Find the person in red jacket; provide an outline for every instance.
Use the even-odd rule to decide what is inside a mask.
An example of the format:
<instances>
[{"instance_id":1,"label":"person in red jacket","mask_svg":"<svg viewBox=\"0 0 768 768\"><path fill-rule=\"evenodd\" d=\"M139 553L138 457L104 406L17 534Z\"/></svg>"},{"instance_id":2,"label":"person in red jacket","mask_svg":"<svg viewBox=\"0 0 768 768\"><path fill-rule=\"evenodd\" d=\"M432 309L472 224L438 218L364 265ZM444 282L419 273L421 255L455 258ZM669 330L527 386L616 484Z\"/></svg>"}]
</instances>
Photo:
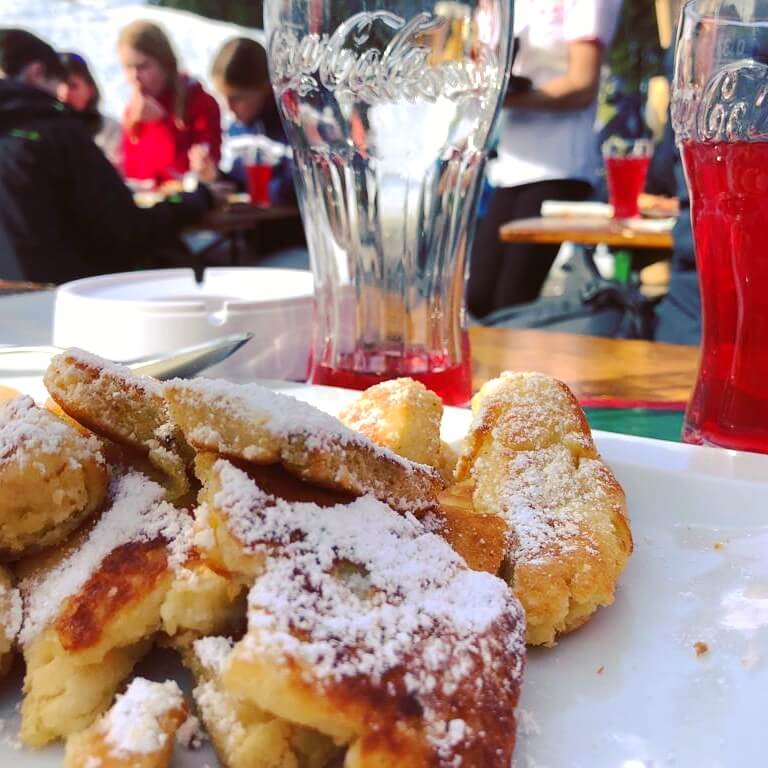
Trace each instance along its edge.
<instances>
[{"instance_id":1,"label":"person in red jacket","mask_svg":"<svg viewBox=\"0 0 768 768\"><path fill-rule=\"evenodd\" d=\"M217 102L199 83L179 72L176 56L168 38L160 27L148 21L138 20L123 28L118 39L118 56L132 88L132 93L123 118L123 173L126 178L152 180L158 183L180 179L190 168L189 152L196 146L195 152L205 151L218 165L221 151L221 118Z\"/></svg>"}]
</instances>

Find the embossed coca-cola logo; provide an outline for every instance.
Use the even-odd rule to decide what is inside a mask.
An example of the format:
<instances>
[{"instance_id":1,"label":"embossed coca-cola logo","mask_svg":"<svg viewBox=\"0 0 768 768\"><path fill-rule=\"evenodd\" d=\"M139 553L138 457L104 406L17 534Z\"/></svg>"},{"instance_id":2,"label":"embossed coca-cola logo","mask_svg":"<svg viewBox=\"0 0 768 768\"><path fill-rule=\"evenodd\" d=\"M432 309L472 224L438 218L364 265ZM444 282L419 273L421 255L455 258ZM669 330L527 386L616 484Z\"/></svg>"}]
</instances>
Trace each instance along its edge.
<instances>
[{"instance_id":1,"label":"embossed coca-cola logo","mask_svg":"<svg viewBox=\"0 0 768 768\"><path fill-rule=\"evenodd\" d=\"M691 139L697 141L768 141L768 66L748 59L723 66L711 77L703 88L683 84L676 87L674 97L672 114L674 127L679 140Z\"/></svg>"},{"instance_id":2,"label":"embossed coca-cola logo","mask_svg":"<svg viewBox=\"0 0 768 768\"><path fill-rule=\"evenodd\" d=\"M345 93L370 103L402 99L414 100L419 98L434 100L441 96L451 98L467 93L499 86L501 73L494 50L478 42L473 48L473 55L455 60L433 62L434 53L429 44L435 33L449 21L425 12L420 13L408 21L388 11L359 12L344 22L330 35L308 34L299 39L294 31L286 26L280 26L272 33L269 45L273 82L278 89L293 88L305 97L321 86L340 95ZM379 42L384 36L383 31L391 37L385 47Z\"/></svg>"}]
</instances>

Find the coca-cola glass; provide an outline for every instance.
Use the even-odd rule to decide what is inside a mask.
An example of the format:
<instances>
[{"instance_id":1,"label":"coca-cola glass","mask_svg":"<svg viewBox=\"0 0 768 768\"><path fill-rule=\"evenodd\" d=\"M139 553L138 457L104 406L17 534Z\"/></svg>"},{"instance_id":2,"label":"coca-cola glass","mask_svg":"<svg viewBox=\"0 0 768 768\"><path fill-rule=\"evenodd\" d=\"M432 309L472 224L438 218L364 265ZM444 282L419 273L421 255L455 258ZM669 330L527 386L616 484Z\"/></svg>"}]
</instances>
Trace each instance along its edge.
<instances>
[{"instance_id":1,"label":"coca-cola glass","mask_svg":"<svg viewBox=\"0 0 768 768\"><path fill-rule=\"evenodd\" d=\"M471 396L470 354L464 307L464 283L487 144L505 86L510 54L511 0L470 0L466 3L419 0L265 0L265 22L272 82L294 158L297 190L315 280L316 326L311 369L312 382L362 389L388 378L410 375L438 393L448 403L465 404Z\"/></svg>"},{"instance_id":2,"label":"coca-cola glass","mask_svg":"<svg viewBox=\"0 0 768 768\"><path fill-rule=\"evenodd\" d=\"M685 417L684 440L756 452L768 452L768 251L765 237L768 210L768 0L694 0L684 5L679 33L673 99L673 122L681 152L691 199L691 215L703 310L702 353L697 383Z\"/></svg>"}]
</instances>

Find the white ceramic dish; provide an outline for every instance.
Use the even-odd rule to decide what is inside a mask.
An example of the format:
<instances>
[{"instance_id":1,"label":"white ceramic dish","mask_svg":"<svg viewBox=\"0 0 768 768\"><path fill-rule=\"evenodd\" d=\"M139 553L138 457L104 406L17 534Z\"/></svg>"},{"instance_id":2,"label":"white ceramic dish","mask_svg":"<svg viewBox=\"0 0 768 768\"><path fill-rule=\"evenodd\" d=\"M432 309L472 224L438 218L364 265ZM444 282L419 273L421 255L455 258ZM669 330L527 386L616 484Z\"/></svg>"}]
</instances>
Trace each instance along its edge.
<instances>
[{"instance_id":1,"label":"white ceramic dish","mask_svg":"<svg viewBox=\"0 0 768 768\"><path fill-rule=\"evenodd\" d=\"M62 347L76 346L114 360L126 360L177 349L231 333L250 332L254 337L237 353L209 371L215 377L242 376L252 378L269 376L289 380L306 379L313 314L313 280L310 272L301 269L237 268L206 268L201 284L196 283L192 269L157 270L100 276L76 281L60 286L57 292L54 314L53 344Z\"/></svg>"},{"instance_id":2,"label":"white ceramic dish","mask_svg":"<svg viewBox=\"0 0 768 768\"><path fill-rule=\"evenodd\" d=\"M768 672L768 457L688 446L596 432L599 448L627 491L636 550L620 583L616 603L554 648L530 652L521 705L515 765L520 768L738 768L766 765L765 744L768 722L765 706ZM0 685L0 717L7 719L0 735L0 766L18 768L53 768L62 764L60 747L38 753L20 752L1 742L18 728L19 673ZM333 413L355 393L319 387L275 386ZM456 441L466 432L470 417L467 411L446 408L443 437ZM177 768L200 768L217 764L209 749L192 753L180 748L173 764ZM156 655L141 671L158 678L181 674L172 657ZM695 643L705 643L710 651L697 657Z\"/></svg>"}]
</instances>

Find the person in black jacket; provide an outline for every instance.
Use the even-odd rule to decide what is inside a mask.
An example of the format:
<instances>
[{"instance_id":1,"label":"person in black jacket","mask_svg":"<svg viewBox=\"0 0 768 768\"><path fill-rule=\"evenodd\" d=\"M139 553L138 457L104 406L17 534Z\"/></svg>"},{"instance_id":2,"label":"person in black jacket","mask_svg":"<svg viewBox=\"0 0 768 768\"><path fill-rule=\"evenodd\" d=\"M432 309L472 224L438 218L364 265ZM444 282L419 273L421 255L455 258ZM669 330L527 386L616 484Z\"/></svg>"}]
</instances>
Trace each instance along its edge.
<instances>
[{"instance_id":1,"label":"person in black jacket","mask_svg":"<svg viewBox=\"0 0 768 768\"><path fill-rule=\"evenodd\" d=\"M201 186L195 193L178 195L147 210L136 207L130 191L96 144L80 118L53 96L64 72L58 56L50 46L25 30L1 29L0 42L0 278L58 283L91 275L127 270L151 262L151 255L156 249L174 245L182 228L197 223L213 203L209 190Z\"/></svg>"}]
</instances>

